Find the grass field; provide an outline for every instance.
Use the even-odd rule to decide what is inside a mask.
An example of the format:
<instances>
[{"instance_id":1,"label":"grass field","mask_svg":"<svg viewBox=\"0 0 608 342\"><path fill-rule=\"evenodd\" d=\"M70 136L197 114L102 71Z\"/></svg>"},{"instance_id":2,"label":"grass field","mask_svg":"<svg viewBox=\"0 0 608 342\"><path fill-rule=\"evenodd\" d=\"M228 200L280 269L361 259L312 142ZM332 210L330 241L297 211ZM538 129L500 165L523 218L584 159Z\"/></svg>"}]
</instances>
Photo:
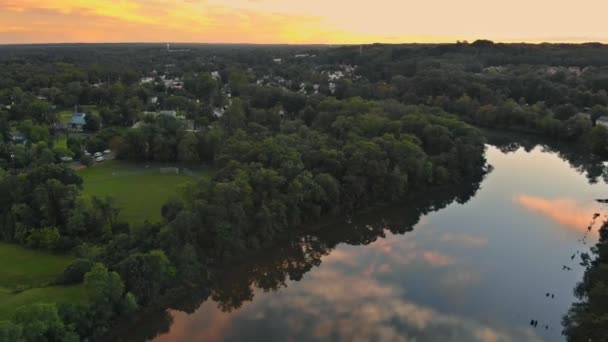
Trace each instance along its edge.
<instances>
[{"instance_id":1,"label":"grass field","mask_svg":"<svg viewBox=\"0 0 608 342\"><path fill-rule=\"evenodd\" d=\"M70 110L66 110L58 113L58 120L61 122L68 122L71 120L73 113L74 112Z\"/></svg>"},{"instance_id":2,"label":"grass field","mask_svg":"<svg viewBox=\"0 0 608 342\"><path fill-rule=\"evenodd\" d=\"M42 252L30 250L11 244L0 243L0 320L9 319L17 307L38 302L82 302L85 297L84 289L81 285L68 287L58 286L48 286L67 266L73 259L63 256L58 256Z\"/></svg>"},{"instance_id":3,"label":"grass field","mask_svg":"<svg viewBox=\"0 0 608 342\"><path fill-rule=\"evenodd\" d=\"M143 165L117 161L108 161L78 172L84 180L84 195L93 195L102 197L109 196L113 197L121 209L120 218L132 223L140 223L145 220L156 221L161 219L161 207L168 199L179 194L179 190L190 182L196 181L199 177L210 176L212 172L210 168L197 170L192 175L178 174L162 174L158 169L162 166L156 165L147 168Z\"/></svg>"},{"instance_id":4,"label":"grass field","mask_svg":"<svg viewBox=\"0 0 608 342\"><path fill-rule=\"evenodd\" d=\"M56 136L54 142L54 147L63 148L67 149L68 148L67 143L67 135L63 134Z\"/></svg>"},{"instance_id":5,"label":"grass field","mask_svg":"<svg viewBox=\"0 0 608 342\"><path fill-rule=\"evenodd\" d=\"M13 290L7 289L0 287L0 320L6 320L11 318L16 308L27 305L37 303L80 303L86 301L86 293L83 285L77 285L75 286L52 286L40 288L34 288L19 292L13 292Z\"/></svg>"},{"instance_id":6,"label":"grass field","mask_svg":"<svg viewBox=\"0 0 608 342\"><path fill-rule=\"evenodd\" d=\"M42 252L26 249L15 245L0 243L0 286L8 288L17 288L21 286L26 286L37 287L45 285L54 279L56 275L62 272L73 259L63 256L58 256Z\"/></svg>"}]
</instances>

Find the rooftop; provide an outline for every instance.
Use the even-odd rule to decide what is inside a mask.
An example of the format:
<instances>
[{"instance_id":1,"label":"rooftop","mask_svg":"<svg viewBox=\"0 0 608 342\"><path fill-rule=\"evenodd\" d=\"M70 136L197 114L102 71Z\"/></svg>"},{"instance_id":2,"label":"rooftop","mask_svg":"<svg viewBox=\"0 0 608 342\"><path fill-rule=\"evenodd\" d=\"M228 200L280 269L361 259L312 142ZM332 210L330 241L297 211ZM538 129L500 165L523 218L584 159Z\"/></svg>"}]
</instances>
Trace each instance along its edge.
<instances>
[{"instance_id":1,"label":"rooftop","mask_svg":"<svg viewBox=\"0 0 608 342\"><path fill-rule=\"evenodd\" d=\"M84 125L86 122L86 113L74 113L71 118L70 123L74 125Z\"/></svg>"}]
</instances>

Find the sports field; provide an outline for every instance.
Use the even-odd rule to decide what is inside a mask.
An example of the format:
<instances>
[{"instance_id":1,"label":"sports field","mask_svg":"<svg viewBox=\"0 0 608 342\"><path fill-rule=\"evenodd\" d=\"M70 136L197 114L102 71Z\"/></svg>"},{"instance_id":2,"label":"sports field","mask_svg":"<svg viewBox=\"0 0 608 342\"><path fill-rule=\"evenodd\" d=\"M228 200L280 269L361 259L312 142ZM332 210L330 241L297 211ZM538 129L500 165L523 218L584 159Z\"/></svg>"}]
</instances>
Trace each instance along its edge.
<instances>
[{"instance_id":1,"label":"sports field","mask_svg":"<svg viewBox=\"0 0 608 342\"><path fill-rule=\"evenodd\" d=\"M161 220L161 208L171 197L178 196L182 188L202 177L209 177L213 171L209 168L200 168L187 173L161 173L162 165L153 165L137 164L113 160L96 164L90 168L78 171L84 181L84 194L103 197L112 196L121 210L119 217L131 223L139 223L145 220L156 221Z\"/></svg>"}]
</instances>

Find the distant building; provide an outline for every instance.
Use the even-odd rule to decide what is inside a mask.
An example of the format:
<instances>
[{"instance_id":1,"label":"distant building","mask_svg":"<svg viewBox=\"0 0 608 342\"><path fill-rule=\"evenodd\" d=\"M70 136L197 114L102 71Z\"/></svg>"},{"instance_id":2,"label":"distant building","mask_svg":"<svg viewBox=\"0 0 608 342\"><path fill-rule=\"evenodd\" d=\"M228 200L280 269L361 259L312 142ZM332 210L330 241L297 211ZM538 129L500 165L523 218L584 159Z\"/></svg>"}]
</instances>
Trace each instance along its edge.
<instances>
[{"instance_id":1,"label":"distant building","mask_svg":"<svg viewBox=\"0 0 608 342\"><path fill-rule=\"evenodd\" d=\"M137 121L136 123L132 125L132 128L136 129L137 128L141 127L146 123L143 121Z\"/></svg>"},{"instance_id":2,"label":"distant building","mask_svg":"<svg viewBox=\"0 0 608 342\"><path fill-rule=\"evenodd\" d=\"M183 89L184 85L185 84L178 79L172 80L174 79L165 79L163 82L166 88L177 89Z\"/></svg>"},{"instance_id":3,"label":"distant building","mask_svg":"<svg viewBox=\"0 0 608 342\"><path fill-rule=\"evenodd\" d=\"M220 71L213 71L212 73L211 71L211 76L214 80L219 81L221 81L221 76L219 72Z\"/></svg>"},{"instance_id":4,"label":"distant building","mask_svg":"<svg viewBox=\"0 0 608 342\"><path fill-rule=\"evenodd\" d=\"M329 83L329 89L332 95L333 94L334 94L336 90L336 84L334 83Z\"/></svg>"},{"instance_id":5,"label":"distant building","mask_svg":"<svg viewBox=\"0 0 608 342\"><path fill-rule=\"evenodd\" d=\"M276 58L272 60L276 63L281 63L282 61L282 59L278 58Z\"/></svg>"},{"instance_id":6,"label":"distant building","mask_svg":"<svg viewBox=\"0 0 608 342\"><path fill-rule=\"evenodd\" d=\"M84 125L86 124L86 113L78 113L78 112L73 114L71 119L70 121L70 125L73 129L82 130Z\"/></svg>"},{"instance_id":7,"label":"distant building","mask_svg":"<svg viewBox=\"0 0 608 342\"><path fill-rule=\"evenodd\" d=\"M152 104L157 104L158 102L158 97L152 97L149 99L149 103Z\"/></svg>"},{"instance_id":8,"label":"distant building","mask_svg":"<svg viewBox=\"0 0 608 342\"><path fill-rule=\"evenodd\" d=\"M177 116L177 112L174 110L163 110L159 112L159 115L170 116L176 118Z\"/></svg>"},{"instance_id":9,"label":"distant building","mask_svg":"<svg viewBox=\"0 0 608 342\"><path fill-rule=\"evenodd\" d=\"M217 118L221 118L222 117L224 113L224 109L220 108L214 108L213 111L213 116Z\"/></svg>"},{"instance_id":10,"label":"distant building","mask_svg":"<svg viewBox=\"0 0 608 342\"><path fill-rule=\"evenodd\" d=\"M11 139L13 143L17 144L21 144L26 143L26 139L24 135L22 133L18 132L11 132Z\"/></svg>"},{"instance_id":11,"label":"distant building","mask_svg":"<svg viewBox=\"0 0 608 342\"><path fill-rule=\"evenodd\" d=\"M608 116L600 116L596 121L596 126L603 126L607 128L608 128Z\"/></svg>"},{"instance_id":12,"label":"distant building","mask_svg":"<svg viewBox=\"0 0 608 342\"><path fill-rule=\"evenodd\" d=\"M140 81L141 84L146 84L153 83L155 79L152 77L143 77L145 78L141 78Z\"/></svg>"}]
</instances>

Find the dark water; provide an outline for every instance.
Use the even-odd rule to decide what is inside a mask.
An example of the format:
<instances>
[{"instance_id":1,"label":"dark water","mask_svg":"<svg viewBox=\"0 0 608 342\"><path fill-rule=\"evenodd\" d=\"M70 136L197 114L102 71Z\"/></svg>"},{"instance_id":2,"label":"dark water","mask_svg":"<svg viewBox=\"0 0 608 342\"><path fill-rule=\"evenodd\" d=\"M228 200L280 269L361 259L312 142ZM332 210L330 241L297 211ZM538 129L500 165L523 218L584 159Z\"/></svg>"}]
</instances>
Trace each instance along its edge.
<instances>
[{"instance_id":1,"label":"dark water","mask_svg":"<svg viewBox=\"0 0 608 342\"><path fill-rule=\"evenodd\" d=\"M594 213L604 209L594 199L608 197L608 187L601 177L604 167L600 162L583 160L577 152L555 152L541 145L527 144L527 152L518 144L502 141L500 147L488 146L486 159L495 169L479 183L468 184L460 188L433 192L418 196L415 201L387 209L373 210L346 223L329 225L318 232L285 243L254 258L237 269L226 269L226 275L214 287L211 298L200 305L193 299L193 307L199 307L189 314L173 310L163 317L151 319L136 328L141 335L147 324L154 332L144 332L155 341L307 341L312 340L359 341L561 341L561 318L574 300L573 289L585 270L570 257L578 251L586 251L597 239L598 220L585 245L579 240L585 233ZM539 320L536 328L529 326L532 319ZM562 270L562 264L571 267L572 271Z\"/></svg>"}]
</instances>

